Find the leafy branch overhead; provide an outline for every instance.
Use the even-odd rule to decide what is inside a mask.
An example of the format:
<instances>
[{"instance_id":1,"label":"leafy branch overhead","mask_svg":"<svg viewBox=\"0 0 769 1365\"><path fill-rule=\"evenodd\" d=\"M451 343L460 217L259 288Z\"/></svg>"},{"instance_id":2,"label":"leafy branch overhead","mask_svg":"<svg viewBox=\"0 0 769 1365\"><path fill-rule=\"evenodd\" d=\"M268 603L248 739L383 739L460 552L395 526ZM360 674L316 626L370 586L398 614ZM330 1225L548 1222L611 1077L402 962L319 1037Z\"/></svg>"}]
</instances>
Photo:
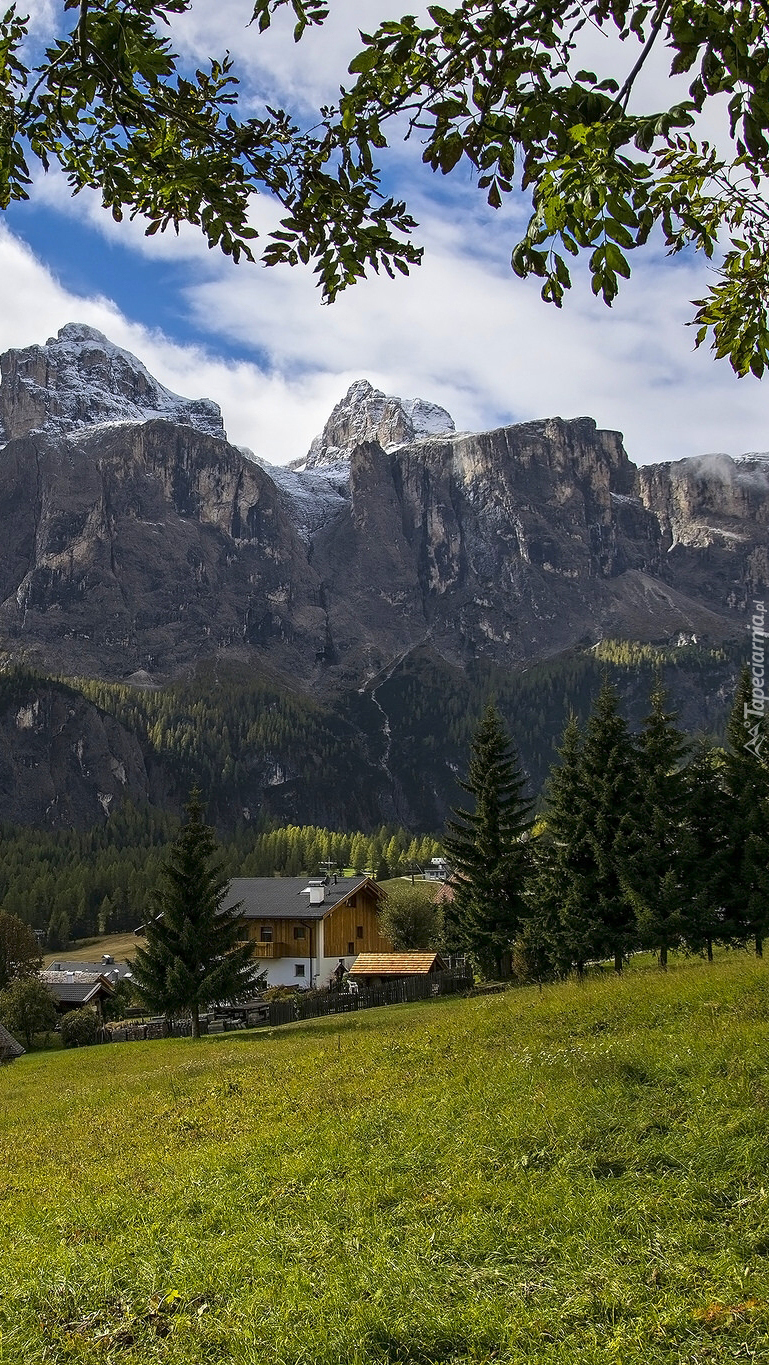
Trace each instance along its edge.
<instances>
[{"instance_id":1,"label":"leafy branch overhead","mask_svg":"<svg viewBox=\"0 0 769 1365\"><path fill-rule=\"evenodd\" d=\"M513 193L526 195L532 208L526 230L511 251L514 272L542 279L542 298L560 307L571 282L570 258L586 256L594 291L610 305L631 268L630 257L657 230L670 254L699 249L714 263L709 294L693 303L697 345L707 339L739 374L762 374L769 359L769 211L764 189L769 168L769 0L466 0L454 8L432 5L426 24L408 15L365 35L349 70L354 81L305 129L287 111L265 108L262 118L237 118L237 82L229 56L185 75L162 28L171 16L190 9L190 0L65 0L73 25L32 72L23 65L27 24L12 7L0 29L0 204L27 196L30 154L62 165L74 191L93 185L117 218L125 210L148 219L148 233L187 221L200 225L210 245L253 260L249 204L254 193L265 190L280 202L286 215L261 252L265 264L311 262L328 301L371 269L406 273L422 256L410 236L415 225L404 204L387 197L381 182L381 155L394 138L420 139L424 163L445 175L466 164L493 209ZM638 79L656 49L674 74L688 75L688 93L665 108L639 108ZM335 0L256 0L252 22L264 32L284 8L291 14L296 41L327 18ZM598 31L611 38L613 74L601 79L582 64L585 37ZM727 115L717 148L700 135L699 116L709 108Z\"/></svg>"}]
</instances>

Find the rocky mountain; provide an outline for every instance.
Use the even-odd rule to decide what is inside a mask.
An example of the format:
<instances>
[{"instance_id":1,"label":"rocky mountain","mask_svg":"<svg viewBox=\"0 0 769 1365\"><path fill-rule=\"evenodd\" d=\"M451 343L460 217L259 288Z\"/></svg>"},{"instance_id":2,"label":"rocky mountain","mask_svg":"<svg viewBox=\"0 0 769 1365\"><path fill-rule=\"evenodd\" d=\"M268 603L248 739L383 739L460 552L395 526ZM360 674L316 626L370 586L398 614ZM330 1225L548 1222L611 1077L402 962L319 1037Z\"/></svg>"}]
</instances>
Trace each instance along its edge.
<instances>
[{"instance_id":1,"label":"rocky mountain","mask_svg":"<svg viewBox=\"0 0 769 1365\"><path fill-rule=\"evenodd\" d=\"M389 398L363 380L353 385L297 468L270 468L227 442L217 405L170 395L133 357L90 328L70 325L44 346L9 352L0 359L0 412L6 444L0 450L0 635L6 653L44 672L164 687L208 659L242 666L324 706L343 709L368 758L367 782L404 817L414 813L414 795L405 798L390 760L398 745L383 701L410 658L428 659L449 690L478 665L508 673L607 637L664 643L683 639L714 647L739 635L752 597L766 589L769 480L767 457L710 456L638 469L630 462L618 433L598 430L591 419L539 421L478 433L457 433L449 413L426 401ZM140 795L151 788L137 767L134 786ZM126 767L117 739L113 757Z\"/></svg>"}]
</instances>

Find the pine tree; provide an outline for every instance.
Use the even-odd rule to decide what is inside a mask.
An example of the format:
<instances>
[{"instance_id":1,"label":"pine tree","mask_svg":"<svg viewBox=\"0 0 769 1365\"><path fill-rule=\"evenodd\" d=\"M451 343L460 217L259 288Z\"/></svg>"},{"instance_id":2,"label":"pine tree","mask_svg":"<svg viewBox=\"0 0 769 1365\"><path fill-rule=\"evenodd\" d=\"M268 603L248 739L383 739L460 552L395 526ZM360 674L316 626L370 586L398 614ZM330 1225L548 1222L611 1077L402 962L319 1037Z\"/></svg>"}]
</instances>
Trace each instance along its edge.
<instances>
[{"instance_id":1,"label":"pine tree","mask_svg":"<svg viewBox=\"0 0 769 1365\"><path fill-rule=\"evenodd\" d=\"M693 952L707 951L708 958L712 961L714 940L729 938L724 919L724 906L728 897L727 880L729 860L730 803L723 782L723 756L701 740L686 771L686 824L683 853L686 866L685 879L690 898L685 931L686 947Z\"/></svg>"},{"instance_id":2,"label":"pine tree","mask_svg":"<svg viewBox=\"0 0 769 1365\"><path fill-rule=\"evenodd\" d=\"M588 840L583 810L585 796L581 769L582 737L577 719L572 712L566 726L559 749L560 763L551 770L547 788L547 809L544 832L534 845L537 871L533 901L536 932L531 931L539 943L546 945L554 962L563 974L574 968L581 977L586 962L597 954L600 934L591 887L591 876L594 861Z\"/></svg>"},{"instance_id":3,"label":"pine tree","mask_svg":"<svg viewBox=\"0 0 769 1365\"><path fill-rule=\"evenodd\" d=\"M201 1006L242 997L248 990L254 974L250 944L242 943L238 906L227 906L228 877L224 873L214 831L205 824L198 789L192 791L184 824L161 875L161 884L154 898L153 913L146 927L146 947L140 947L135 954L133 977L137 995L148 1008L170 1015L183 1011L191 1011L193 1037L200 1037L199 1017Z\"/></svg>"},{"instance_id":4,"label":"pine tree","mask_svg":"<svg viewBox=\"0 0 769 1365\"><path fill-rule=\"evenodd\" d=\"M453 865L456 879L453 900L446 908L446 940L450 947L474 956L483 970L509 975L512 947L529 910L526 894L531 871L531 857L528 837L532 823L532 802L524 794L527 782L495 706L489 705L478 727L472 744L468 778L459 784L474 800L474 810L456 809L444 843L448 859Z\"/></svg>"},{"instance_id":5,"label":"pine tree","mask_svg":"<svg viewBox=\"0 0 769 1365\"><path fill-rule=\"evenodd\" d=\"M769 930L769 900L766 869L769 864L769 729L766 719L751 715L752 691L750 672L746 667L739 678L734 704L727 727L728 745L724 763L725 784L729 797L728 833L729 843L726 882L726 909L727 927L731 935L744 941L753 938L757 955L762 956L764 938Z\"/></svg>"},{"instance_id":6,"label":"pine tree","mask_svg":"<svg viewBox=\"0 0 769 1365\"><path fill-rule=\"evenodd\" d=\"M675 715L667 710L665 693L658 681L652 693L650 710L638 740L638 798L618 849L622 863L622 880L631 905L635 909L640 945L657 950L661 968L666 969L669 951L682 943L687 934L689 893L686 883L685 849L687 790L682 763L688 747L686 739L677 728ZM623 842L628 851L623 858Z\"/></svg>"},{"instance_id":7,"label":"pine tree","mask_svg":"<svg viewBox=\"0 0 769 1365\"><path fill-rule=\"evenodd\" d=\"M624 864L636 849L634 813L639 798L635 748L619 711L615 691L606 683L598 696L582 738L573 717L567 726L561 748L561 764L550 777L546 836L540 861L538 898L540 902L539 913L547 918L556 958L562 969L573 964L580 973L589 958L612 956L616 971L621 972L625 956L638 944L635 915L623 884Z\"/></svg>"}]
</instances>

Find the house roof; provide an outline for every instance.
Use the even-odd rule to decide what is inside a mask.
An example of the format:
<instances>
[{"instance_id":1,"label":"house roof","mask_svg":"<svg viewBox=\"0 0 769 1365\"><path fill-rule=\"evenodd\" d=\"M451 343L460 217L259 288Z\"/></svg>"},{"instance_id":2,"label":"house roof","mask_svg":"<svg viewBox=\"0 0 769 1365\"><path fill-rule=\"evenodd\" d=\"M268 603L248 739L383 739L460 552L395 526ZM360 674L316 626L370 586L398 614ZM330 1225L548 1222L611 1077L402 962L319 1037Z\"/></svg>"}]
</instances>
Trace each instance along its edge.
<instances>
[{"instance_id":1,"label":"house roof","mask_svg":"<svg viewBox=\"0 0 769 1365\"><path fill-rule=\"evenodd\" d=\"M369 883L379 894L379 888L364 875L346 878L340 877L327 879L325 886L325 900L320 904L310 906L308 893L310 881L306 876L301 878L235 878L230 883L228 903L242 902L240 913L245 919L291 919L320 920L362 885ZM312 879L317 883L321 879Z\"/></svg>"},{"instance_id":2,"label":"house roof","mask_svg":"<svg viewBox=\"0 0 769 1365\"><path fill-rule=\"evenodd\" d=\"M65 960L67 961L53 961L46 970L51 971L85 973L100 975L114 985L116 981L132 974L132 964L125 960L115 961L108 964L91 962Z\"/></svg>"},{"instance_id":3,"label":"house roof","mask_svg":"<svg viewBox=\"0 0 769 1365\"><path fill-rule=\"evenodd\" d=\"M24 1054L25 1050L0 1022L0 1060L14 1059Z\"/></svg>"},{"instance_id":4,"label":"house roof","mask_svg":"<svg viewBox=\"0 0 769 1365\"><path fill-rule=\"evenodd\" d=\"M40 972L40 978L60 1003L78 1003L84 1005L103 993L110 996L114 993L112 985L101 973L80 971L58 971L49 969Z\"/></svg>"},{"instance_id":5,"label":"house roof","mask_svg":"<svg viewBox=\"0 0 769 1365\"><path fill-rule=\"evenodd\" d=\"M426 951L412 951L408 952L376 953L362 953L356 959L349 972L349 976L399 976L422 975L446 969L443 961L437 953Z\"/></svg>"}]
</instances>

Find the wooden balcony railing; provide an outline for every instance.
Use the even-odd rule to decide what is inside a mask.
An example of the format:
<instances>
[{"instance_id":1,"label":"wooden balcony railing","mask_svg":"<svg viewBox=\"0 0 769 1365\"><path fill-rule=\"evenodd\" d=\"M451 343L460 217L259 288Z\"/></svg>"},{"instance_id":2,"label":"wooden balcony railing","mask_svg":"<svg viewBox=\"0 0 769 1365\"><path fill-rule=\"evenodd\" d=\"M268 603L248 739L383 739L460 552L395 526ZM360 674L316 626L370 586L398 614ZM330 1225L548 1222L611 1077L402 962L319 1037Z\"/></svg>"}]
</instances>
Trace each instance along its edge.
<instances>
[{"instance_id":1,"label":"wooden balcony railing","mask_svg":"<svg viewBox=\"0 0 769 1365\"><path fill-rule=\"evenodd\" d=\"M304 941L291 946L286 942L278 941L266 942L256 940L251 943L254 957L264 959L275 959L290 956L303 956Z\"/></svg>"}]
</instances>

